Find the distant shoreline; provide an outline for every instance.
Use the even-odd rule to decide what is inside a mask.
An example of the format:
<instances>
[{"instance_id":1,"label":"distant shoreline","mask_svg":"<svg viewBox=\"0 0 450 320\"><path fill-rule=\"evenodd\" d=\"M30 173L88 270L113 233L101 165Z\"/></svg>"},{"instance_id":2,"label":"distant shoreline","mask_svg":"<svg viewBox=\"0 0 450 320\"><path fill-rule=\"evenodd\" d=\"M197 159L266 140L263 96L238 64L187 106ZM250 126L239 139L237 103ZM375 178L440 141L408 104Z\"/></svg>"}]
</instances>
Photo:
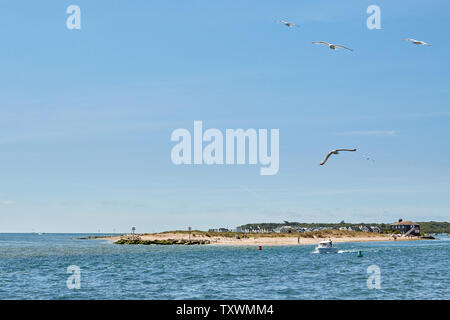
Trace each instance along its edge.
<instances>
[{"instance_id":1,"label":"distant shoreline","mask_svg":"<svg viewBox=\"0 0 450 320\"><path fill-rule=\"evenodd\" d=\"M410 241L423 240L418 237L403 237L397 236L396 240L389 234L379 234L360 232L351 232L351 235L346 232L331 232L326 235L321 234L316 236L308 237L303 237L300 233L300 241L297 233L285 234L239 234L239 239L229 236L223 236L216 233L212 235L206 232L196 232L191 233L190 241L195 242L206 242L205 245L236 246L275 246L298 245L313 245L325 240L331 239L334 243L361 242L400 241ZM186 241L189 241L189 234L186 232L169 232L149 234L140 234L135 236L141 241L154 242L179 242L185 244ZM131 238L131 234L119 236L93 237L96 239L108 240L114 243L123 238Z\"/></svg>"}]
</instances>

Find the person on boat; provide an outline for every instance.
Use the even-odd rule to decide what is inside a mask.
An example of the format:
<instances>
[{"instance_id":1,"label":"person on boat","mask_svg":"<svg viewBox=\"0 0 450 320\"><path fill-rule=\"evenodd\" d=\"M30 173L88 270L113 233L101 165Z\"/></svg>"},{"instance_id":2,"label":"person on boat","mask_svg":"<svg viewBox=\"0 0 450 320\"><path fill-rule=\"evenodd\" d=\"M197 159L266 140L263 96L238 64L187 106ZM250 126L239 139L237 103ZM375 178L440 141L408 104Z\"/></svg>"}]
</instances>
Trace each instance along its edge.
<instances>
[{"instance_id":1,"label":"person on boat","mask_svg":"<svg viewBox=\"0 0 450 320\"><path fill-rule=\"evenodd\" d=\"M330 243L331 248L332 246L332 241L333 240L329 239Z\"/></svg>"}]
</instances>

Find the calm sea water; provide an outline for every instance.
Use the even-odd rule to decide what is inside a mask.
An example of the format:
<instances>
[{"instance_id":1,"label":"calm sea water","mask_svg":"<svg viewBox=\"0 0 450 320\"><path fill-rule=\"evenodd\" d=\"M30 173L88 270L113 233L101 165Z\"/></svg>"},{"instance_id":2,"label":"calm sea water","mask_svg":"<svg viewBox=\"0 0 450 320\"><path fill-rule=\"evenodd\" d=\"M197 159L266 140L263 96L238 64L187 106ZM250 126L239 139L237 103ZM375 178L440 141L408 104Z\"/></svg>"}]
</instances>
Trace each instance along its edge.
<instances>
[{"instance_id":1,"label":"calm sea water","mask_svg":"<svg viewBox=\"0 0 450 320\"><path fill-rule=\"evenodd\" d=\"M0 299L450 299L450 238L432 241L357 243L337 244L342 253L322 255L313 253L315 246L264 247L260 252L255 247L171 246L127 246L115 245L103 240L80 240L75 238L88 236L77 234L0 234ZM81 267L81 289L67 289L66 281L69 276L67 269L71 264ZM381 289L367 289L367 267L377 265L381 272ZM364 255L361 259L357 257L357 250L362 250Z\"/></svg>"}]
</instances>

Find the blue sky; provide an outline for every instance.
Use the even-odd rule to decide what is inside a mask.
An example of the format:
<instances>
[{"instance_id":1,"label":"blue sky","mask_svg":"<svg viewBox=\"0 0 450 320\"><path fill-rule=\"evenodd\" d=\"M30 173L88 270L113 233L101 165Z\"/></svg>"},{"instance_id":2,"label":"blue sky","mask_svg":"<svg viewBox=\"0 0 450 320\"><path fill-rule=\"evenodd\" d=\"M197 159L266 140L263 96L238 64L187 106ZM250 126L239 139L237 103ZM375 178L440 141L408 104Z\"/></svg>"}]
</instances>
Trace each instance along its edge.
<instances>
[{"instance_id":1,"label":"blue sky","mask_svg":"<svg viewBox=\"0 0 450 320\"><path fill-rule=\"evenodd\" d=\"M421 221L450 219L449 125L450 73L448 32L450 26L448 1L238 1L31 1L16 0L0 2L0 71L0 232L125 232L135 225L138 232L162 231L167 229L229 227L252 222L280 222L284 220L312 222L390 222L401 218ZM202 120L204 128L253 128L280 129L280 170L276 176L259 176L259 166L174 166L170 159L172 131L178 128L193 129L193 120ZM382 30L368 30L366 9L371 3L381 6ZM81 30L67 30L66 9L71 3L81 7ZM339 147L357 147L361 152L337 156L323 167L318 165L327 151ZM312 45L312 40L346 44L355 51L332 51L325 47ZM432 47L416 46L401 40L408 37L429 41ZM279 19L297 22L301 27L290 29L274 22ZM366 161L362 155L370 155L376 162Z\"/></svg>"}]
</instances>

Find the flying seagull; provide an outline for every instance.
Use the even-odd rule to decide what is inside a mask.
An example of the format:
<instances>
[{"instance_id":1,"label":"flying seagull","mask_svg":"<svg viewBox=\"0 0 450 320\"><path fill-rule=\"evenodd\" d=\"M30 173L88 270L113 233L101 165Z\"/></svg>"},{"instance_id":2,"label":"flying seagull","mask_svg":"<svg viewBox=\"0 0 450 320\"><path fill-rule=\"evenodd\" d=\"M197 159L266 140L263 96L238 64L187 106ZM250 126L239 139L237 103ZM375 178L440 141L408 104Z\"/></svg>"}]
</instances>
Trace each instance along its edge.
<instances>
[{"instance_id":1,"label":"flying seagull","mask_svg":"<svg viewBox=\"0 0 450 320\"><path fill-rule=\"evenodd\" d=\"M282 20L278 20L275 22L281 23L288 27L292 27L293 26L300 27L296 24L291 22L289 22Z\"/></svg>"},{"instance_id":2,"label":"flying seagull","mask_svg":"<svg viewBox=\"0 0 450 320\"><path fill-rule=\"evenodd\" d=\"M430 46L432 45L424 41L416 40L411 38L407 38L403 40L408 41L414 44L419 45L423 45Z\"/></svg>"},{"instance_id":3,"label":"flying seagull","mask_svg":"<svg viewBox=\"0 0 450 320\"><path fill-rule=\"evenodd\" d=\"M313 42L313 44L322 44L327 45L330 49L335 50L336 50L337 47L343 48L350 51L354 51L353 50L349 48L342 45L328 43L323 41L319 41L317 42Z\"/></svg>"},{"instance_id":4,"label":"flying seagull","mask_svg":"<svg viewBox=\"0 0 450 320\"><path fill-rule=\"evenodd\" d=\"M356 149L338 149L330 151L322 161L320 164L320 165L324 165L327 161L330 156L334 154L339 154L339 152L343 151L347 151L354 152L358 150Z\"/></svg>"},{"instance_id":5,"label":"flying seagull","mask_svg":"<svg viewBox=\"0 0 450 320\"><path fill-rule=\"evenodd\" d=\"M375 161L371 156L367 155L363 155L363 157L365 160L375 162Z\"/></svg>"}]
</instances>

